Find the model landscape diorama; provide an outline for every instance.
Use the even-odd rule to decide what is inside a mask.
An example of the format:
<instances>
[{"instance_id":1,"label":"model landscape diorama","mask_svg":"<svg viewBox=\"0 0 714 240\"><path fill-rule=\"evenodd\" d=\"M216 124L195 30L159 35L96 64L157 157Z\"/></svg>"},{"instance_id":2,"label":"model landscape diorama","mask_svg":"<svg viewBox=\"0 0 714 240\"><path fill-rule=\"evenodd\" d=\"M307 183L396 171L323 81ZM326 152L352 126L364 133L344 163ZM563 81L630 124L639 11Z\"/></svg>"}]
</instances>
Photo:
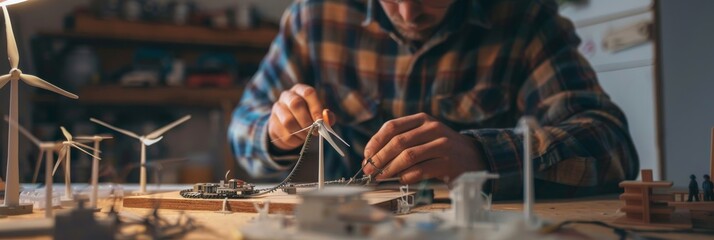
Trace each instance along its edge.
<instances>
[{"instance_id":1,"label":"model landscape diorama","mask_svg":"<svg viewBox=\"0 0 714 240\"><path fill-rule=\"evenodd\" d=\"M418 213L410 212L417 201L408 185L399 187L396 211L392 212L372 205L365 197L373 188L381 169L374 174L358 177L362 169L349 179L326 180L324 176L324 140L344 158L345 153L341 145L349 146L330 125L330 113L325 109L321 118L306 128L292 134L306 133L308 137L316 135L319 153L317 159L309 159L306 153L312 142L312 137L305 138L297 159L284 179L277 184L263 187L235 178L229 179L230 171L226 173L224 179L216 183L195 183L192 188L177 192L181 197L201 201L222 201L216 214L231 214L229 201L244 201L262 199L262 203L252 202L257 216L240 229L245 237L253 239L332 239L336 238L409 239L506 239L560 238L544 231L546 224L533 214L534 194L534 178L531 146L534 132L540 131L535 120L529 117L522 118L516 129L523 137L523 212L492 210L491 197L482 190L484 183L500 176L485 171L464 173L453 181L450 191L451 208L443 212ZM6 119L9 127L6 184L0 178L0 190L4 189L4 201L0 209L0 215L16 215L33 213L33 204L44 211L46 219L32 223L33 228L18 230L21 223L0 225L0 236L20 236L32 231L47 232L57 239L83 239L92 237L105 239L146 237L160 239L179 236L197 228L194 220L182 214L175 223L166 220L159 213L159 203L147 217L115 212L113 206L105 218L94 215L99 200L98 171L101 158L100 142L113 138L108 135L74 136L64 127L59 128L65 139L60 141L42 142L18 123L18 85L21 80L32 86L49 90L70 98L78 97L34 76L23 74L19 69L19 55L6 5L2 5L6 26L8 51L11 67L10 73L0 77L0 87L10 82L10 114ZM619 198L624 201L622 224L668 224L683 228L714 228L712 193L714 187L708 176L714 176L714 129L712 129L712 171L703 177L703 202L697 202L699 187L695 177L688 193L689 201L678 200L669 192L656 192L653 188L670 188L671 182L653 181L651 171L642 170L642 181L624 181L620 185L625 191ZM18 163L18 131L38 147L40 152L33 179L37 178L43 156L45 161L45 183L41 198L27 202L21 202ZM93 118L90 121L138 140L141 146L140 165L140 189L137 194L147 195L147 169L146 148L162 140L165 133L190 119L190 114L143 136ZM75 197L71 184L70 169L72 148L92 157L89 207L85 207L84 199ZM298 193L301 200L294 210L294 217L270 213L271 195L286 196ZM317 182L303 183L292 182L295 171L307 161L318 161ZM62 164L65 190L61 199L53 192L53 176ZM685 209L692 213L690 224L676 225L673 221L678 209ZM136 235L127 235L119 230L129 225L144 225L146 230ZM57 207L70 209L61 213L52 214ZM81 226L88 231L69 231ZM369 157L364 165L373 164ZM58 157L57 162L52 159L56 152Z\"/></svg>"}]
</instances>

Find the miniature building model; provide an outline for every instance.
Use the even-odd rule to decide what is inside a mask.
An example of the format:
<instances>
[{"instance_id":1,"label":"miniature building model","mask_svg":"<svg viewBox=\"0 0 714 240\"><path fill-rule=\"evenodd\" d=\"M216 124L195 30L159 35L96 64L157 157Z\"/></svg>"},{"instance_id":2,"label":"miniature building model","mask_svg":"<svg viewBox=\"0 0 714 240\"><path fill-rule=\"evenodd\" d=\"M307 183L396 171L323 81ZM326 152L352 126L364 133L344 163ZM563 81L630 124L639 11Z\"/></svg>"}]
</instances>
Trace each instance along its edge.
<instances>
[{"instance_id":1,"label":"miniature building model","mask_svg":"<svg viewBox=\"0 0 714 240\"><path fill-rule=\"evenodd\" d=\"M455 187L450 191L450 196L453 206L454 219L457 226L462 227L471 227L474 223L487 221L487 215L483 206L484 204L483 198L481 194L483 185L486 180L498 178L499 174L491 174L485 171L478 172L468 172L461 175L454 181Z\"/></svg>"},{"instance_id":2,"label":"miniature building model","mask_svg":"<svg viewBox=\"0 0 714 240\"><path fill-rule=\"evenodd\" d=\"M337 235L344 236L367 237L374 226L391 220L391 215L385 211L369 205L367 201L362 198L362 194L366 192L366 189L355 187L327 187L321 191L312 191L302 195L302 203L296 207L295 215L300 231L326 232Z\"/></svg>"},{"instance_id":3,"label":"miniature building model","mask_svg":"<svg viewBox=\"0 0 714 240\"><path fill-rule=\"evenodd\" d=\"M622 221L629 223L639 223L643 224L660 223L668 223L675 208L667 205L667 202L675 201L673 195L669 194L657 194L653 193L653 189L658 188L663 189L670 188L674 183L666 181L653 181L652 173L652 169L646 169L641 171L642 181L623 181L618 185L624 189L624 193L620 195L619 199L625 201L625 205L619 210L627 214Z\"/></svg>"}]
</instances>

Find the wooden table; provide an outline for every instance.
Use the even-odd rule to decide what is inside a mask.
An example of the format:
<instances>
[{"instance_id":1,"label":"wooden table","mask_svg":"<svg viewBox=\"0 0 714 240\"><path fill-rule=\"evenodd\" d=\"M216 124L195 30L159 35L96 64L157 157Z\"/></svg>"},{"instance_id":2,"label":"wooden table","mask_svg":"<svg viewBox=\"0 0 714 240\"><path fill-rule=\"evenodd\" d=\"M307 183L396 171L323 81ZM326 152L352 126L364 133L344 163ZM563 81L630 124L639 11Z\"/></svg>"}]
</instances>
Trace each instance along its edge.
<instances>
[{"instance_id":1,"label":"wooden table","mask_svg":"<svg viewBox=\"0 0 714 240\"><path fill-rule=\"evenodd\" d=\"M613 195L604 197L564 200L556 200L540 201L535 204L535 213L540 217L554 223L569 220L594 220L610 223L624 214L616 211L624 204ZM204 227L185 235L185 239L240 239L241 233L237 230L256 215L252 213L234 213L225 215L211 211L183 211ZM573 225L572 228L585 235L594 239L617 239L616 235L610 229L589 225ZM641 234L647 236L655 236L670 239L713 239L713 235L693 234ZM451 206L447 203L434 203L434 204L418 207L412 211L418 212L424 212L443 211ZM507 202L503 203L494 203L493 210L504 210L521 211L522 207L521 202ZM45 214L41 211L36 211L33 215L13 216L0 219L0 224L21 219L40 219ZM128 212L140 215L145 215L151 213L149 209L127 208L121 208L121 203L117 203L118 211ZM172 210L160 210L159 213L164 217L173 221L179 217L180 211ZM104 207L103 212L111 205L110 201L104 200L99 203ZM437 198L444 195L442 193L437 193ZM49 237L31 239L50 239ZM99 212L98 215L105 215Z\"/></svg>"}]
</instances>

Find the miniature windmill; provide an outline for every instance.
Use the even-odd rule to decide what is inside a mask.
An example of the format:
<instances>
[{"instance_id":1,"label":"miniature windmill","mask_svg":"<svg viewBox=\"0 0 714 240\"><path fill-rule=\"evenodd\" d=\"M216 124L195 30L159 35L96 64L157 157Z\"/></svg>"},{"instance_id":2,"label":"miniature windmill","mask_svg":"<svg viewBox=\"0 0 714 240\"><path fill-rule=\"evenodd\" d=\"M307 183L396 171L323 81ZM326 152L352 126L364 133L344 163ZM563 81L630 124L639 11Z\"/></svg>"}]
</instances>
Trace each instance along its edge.
<instances>
[{"instance_id":1,"label":"miniature windmill","mask_svg":"<svg viewBox=\"0 0 714 240\"><path fill-rule=\"evenodd\" d=\"M53 154L61 145L61 143L55 142L43 142L38 139L22 126L5 116L5 119L11 126L16 128L31 141L38 146L40 150L36 164L35 171L33 177L33 183L35 183L38 176L40 167L42 163L42 157L45 156L45 217L49 218L52 217L52 188L53 182L51 169L53 164Z\"/></svg>"},{"instance_id":2,"label":"miniature windmill","mask_svg":"<svg viewBox=\"0 0 714 240\"><path fill-rule=\"evenodd\" d=\"M521 118L518 124L517 131L521 131L523 134L523 178L524 182L523 184L524 190L523 194L524 200L524 206L523 210L524 214L524 219L528 227L536 227L537 223L537 218L533 215L534 193L534 184L532 150L532 133L539 128L535 118L526 116Z\"/></svg>"},{"instance_id":3,"label":"miniature windmill","mask_svg":"<svg viewBox=\"0 0 714 240\"><path fill-rule=\"evenodd\" d=\"M109 135L96 135L92 136L79 136L74 139L81 140L90 140L94 142L93 146L94 150L93 154L95 157L93 158L92 167L91 180L92 192L90 196L90 208L97 208L98 188L98 179L99 163L100 157L99 159L100 147L100 141L108 139L112 139L113 137Z\"/></svg>"},{"instance_id":4,"label":"miniature windmill","mask_svg":"<svg viewBox=\"0 0 714 240\"><path fill-rule=\"evenodd\" d=\"M77 99L77 96L53 85L33 75L23 74L19 68L19 53L8 11L6 6L12 4L22 2L25 0L7 0L5 1L0 1L4 14L6 30L8 54L11 67L9 74L0 76L0 88L10 81L10 106L9 113L10 117L13 121L18 122L18 104L19 80L23 81L29 85L51 91L70 98ZM26 214L32 212L32 206L19 205L19 183L18 148L18 129L14 127L9 127L8 134L8 149L7 172L6 178L7 183L4 200L4 204L0 208L0 212L7 214Z\"/></svg>"},{"instance_id":5,"label":"miniature windmill","mask_svg":"<svg viewBox=\"0 0 714 240\"><path fill-rule=\"evenodd\" d=\"M74 141L72 136L64 127L60 127L61 130L66 139L67 140L62 142L62 147L60 150L58 160L55 165L52 174L53 175L55 174L60 164L64 160L66 160L64 167L65 175L64 173L65 183L65 194L63 198L64 201L72 201L73 197L71 185L71 148L75 148L86 154L87 154L94 158L99 158L82 148L92 149L96 152L98 151L91 147L81 143Z\"/></svg>"},{"instance_id":6,"label":"miniature windmill","mask_svg":"<svg viewBox=\"0 0 714 240\"><path fill-rule=\"evenodd\" d=\"M348 147L351 146L344 141L337 134L329 125L330 121L329 116L329 110L326 109L322 111L323 118L317 120L312 124L308 127L296 132L290 134L290 136L304 131L308 131L308 136L305 141L308 142L311 134L316 130L318 134L319 140L319 150L318 179L318 189L321 190L324 188L325 179L324 181L324 154L323 139L327 140L330 145L343 157L346 155L342 149L341 149L330 135L331 134L333 135ZM276 141L281 139L276 139Z\"/></svg>"},{"instance_id":7,"label":"miniature windmill","mask_svg":"<svg viewBox=\"0 0 714 240\"><path fill-rule=\"evenodd\" d=\"M109 124L93 118L90 118L90 122L91 121L116 131L139 140L141 144L141 158L140 181L140 189L139 194L145 194L146 192L146 147L154 144L158 142L163 138L162 134L182 123L190 119L192 117L188 115L167 125L144 136L140 136L137 134L130 131L115 127Z\"/></svg>"}]
</instances>

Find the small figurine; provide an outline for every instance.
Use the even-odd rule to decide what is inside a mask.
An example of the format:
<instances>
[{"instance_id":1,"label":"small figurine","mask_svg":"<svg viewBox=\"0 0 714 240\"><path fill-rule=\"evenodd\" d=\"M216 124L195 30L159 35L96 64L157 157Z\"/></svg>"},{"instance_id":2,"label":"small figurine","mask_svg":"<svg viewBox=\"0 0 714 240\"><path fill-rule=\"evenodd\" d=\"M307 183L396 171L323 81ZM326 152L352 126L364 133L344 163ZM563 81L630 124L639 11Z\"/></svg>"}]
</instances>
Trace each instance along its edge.
<instances>
[{"instance_id":1,"label":"small figurine","mask_svg":"<svg viewBox=\"0 0 714 240\"><path fill-rule=\"evenodd\" d=\"M695 203L697 201L699 201L699 189L698 184L696 180L696 177L693 173L691 176L690 174L689 192L688 202L692 202L694 198Z\"/></svg>"},{"instance_id":2,"label":"small figurine","mask_svg":"<svg viewBox=\"0 0 714 240\"><path fill-rule=\"evenodd\" d=\"M714 185L710 179L709 175L706 174L703 176L704 180L702 183L703 195L703 201L714 201L713 196L714 198Z\"/></svg>"}]
</instances>

